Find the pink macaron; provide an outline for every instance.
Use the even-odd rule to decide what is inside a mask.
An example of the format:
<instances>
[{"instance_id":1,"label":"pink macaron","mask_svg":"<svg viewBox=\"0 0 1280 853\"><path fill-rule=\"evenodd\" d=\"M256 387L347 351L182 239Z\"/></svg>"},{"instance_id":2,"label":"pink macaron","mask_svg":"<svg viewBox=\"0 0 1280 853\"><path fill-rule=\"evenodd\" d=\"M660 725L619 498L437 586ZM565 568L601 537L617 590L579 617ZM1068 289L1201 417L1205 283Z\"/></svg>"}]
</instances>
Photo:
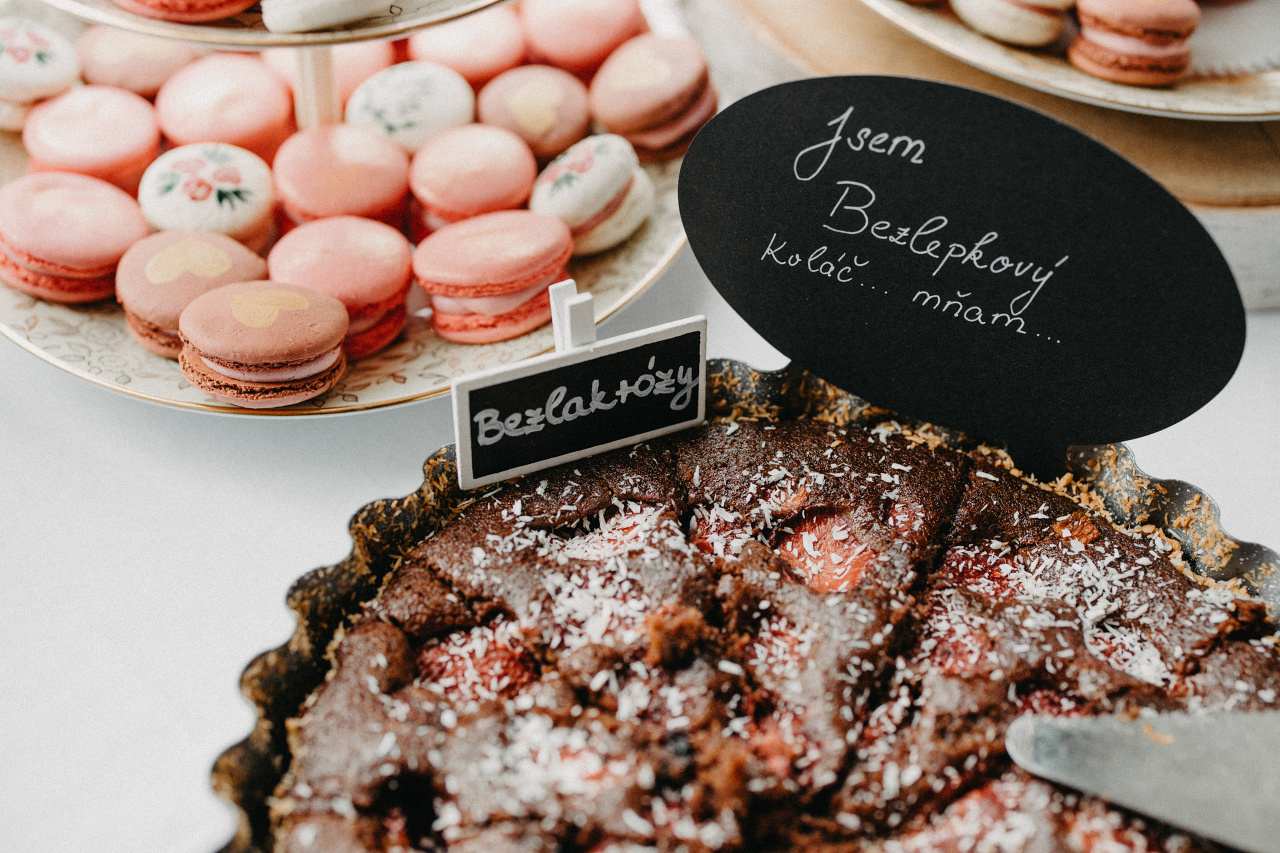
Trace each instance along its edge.
<instances>
[{"instance_id":1,"label":"pink macaron","mask_svg":"<svg viewBox=\"0 0 1280 853\"><path fill-rule=\"evenodd\" d=\"M717 112L718 100L701 47L694 39L646 34L629 40L610 55L593 78L590 89L590 104L593 116L607 131L623 136L634 146L641 160L662 160L682 154L698 130Z\"/></svg>"},{"instance_id":2,"label":"pink macaron","mask_svg":"<svg viewBox=\"0 0 1280 853\"><path fill-rule=\"evenodd\" d=\"M146 99L128 90L110 86L88 85L74 88L35 107L28 116L23 132L23 142L30 159L30 171L63 171L80 173L103 179L135 194L142 174L160 152L161 137L154 109Z\"/></svg>"},{"instance_id":3,"label":"pink macaron","mask_svg":"<svg viewBox=\"0 0 1280 853\"><path fill-rule=\"evenodd\" d=\"M165 137L175 146L201 142L223 142L251 151L270 165L277 149L294 129L291 91L259 57L239 54L217 53L202 58L185 66L167 80L157 94L155 103L160 126Z\"/></svg>"},{"instance_id":4,"label":"pink macaron","mask_svg":"<svg viewBox=\"0 0 1280 853\"><path fill-rule=\"evenodd\" d=\"M1131 85L1164 86L1174 83L1185 75L1189 65L1191 52L1189 40L1200 20L1200 8L1194 0L1082 0L1076 5L1081 30L1068 49L1068 58L1075 67L1104 80Z\"/></svg>"},{"instance_id":5,"label":"pink macaron","mask_svg":"<svg viewBox=\"0 0 1280 853\"><path fill-rule=\"evenodd\" d=\"M591 119L586 86L576 77L562 69L546 65L524 65L502 73L489 82L480 92L477 99L477 116L481 122L502 127L515 133L527 142L540 162L548 162L587 134Z\"/></svg>"},{"instance_id":6,"label":"pink macaron","mask_svg":"<svg viewBox=\"0 0 1280 853\"><path fill-rule=\"evenodd\" d=\"M178 320L183 347L178 360L185 378L197 388L217 400L243 408L273 408L303 402L323 394L336 383L347 366L342 346L348 327L348 316L341 301L308 288L267 280L232 283L199 296L186 307Z\"/></svg>"},{"instance_id":7,"label":"pink macaron","mask_svg":"<svg viewBox=\"0 0 1280 853\"><path fill-rule=\"evenodd\" d=\"M350 317L350 323L343 347L349 360L359 359L380 351L392 342L404 327L407 315L405 301L412 277L412 246L398 230L378 221L352 216L336 216L312 221L294 228L274 246L267 258L269 276L272 280L305 286L334 297L343 303Z\"/></svg>"},{"instance_id":8,"label":"pink macaron","mask_svg":"<svg viewBox=\"0 0 1280 853\"><path fill-rule=\"evenodd\" d=\"M180 23L200 23L224 19L240 13L253 6L256 0L113 0L117 5L126 10L143 16Z\"/></svg>"},{"instance_id":9,"label":"pink macaron","mask_svg":"<svg viewBox=\"0 0 1280 853\"><path fill-rule=\"evenodd\" d=\"M537 163L528 145L513 132L492 125L470 124L451 129L434 137L421 147L412 159L409 178L415 213L412 228L418 238L447 224L485 213L522 207L529 198L537 172Z\"/></svg>"},{"instance_id":10,"label":"pink macaron","mask_svg":"<svg viewBox=\"0 0 1280 853\"><path fill-rule=\"evenodd\" d=\"M177 359L182 347L179 332L179 317L186 306L198 296L227 284L266 278L267 264L261 257L230 237L210 231L161 231L139 240L126 251L116 270L116 297L123 308L127 329L143 347L161 356Z\"/></svg>"},{"instance_id":11,"label":"pink macaron","mask_svg":"<svg viewBox=\"0 0 1280 853\"><path fill-rule=\"evenodd\" d=\"M194 46L180 41L150 36L108 26L91 26L78 38L76 46L85 82L90 84L116 86L147 98L154 98L165 81L181 68L201 57L201 51Z\"/></svg>"},{"instance_id":12,"label":"pink macaron","mask_svg":"<svg viewBox=\"0 0 1280 853\"><path fill-rule=\"evenodd\" d=\"M281 230L285 231L297 224L325 217L344 215L360 216L381 221L398 228L403 225L408 197L409 154L387 135L369 126L344 124L318 126L297 132L279 148L273 170L276 190L281 209Z\"/></svg>"},{"instance_id":13,"label":"pink macaron","mask_svg":"<svg viewBox=\"0 0 1280 853\"><path fill-rule=\"evenodd\" d=\"M114 185L86 175L60 172L41 172L25 175L0 188L0 278L14 287L38 298L74 304L106 298L114 294L116 265L129 247L149 233L136 200Z\"/></svg>"},{"instance_id":14,"label":"pink macaron","mask_svg":"<svg viewBox=\"0 0 1280 853\"><path fill-rule=\"evenodd\" d=\"M585 78L593 73L614 50L627 40L649 30L638 0L522 0L519 7L524 33L533 60L558 66Z\"/></svg>"},{"instance_id":15,"label":"pink macaron","mask_svg":"<svg viewBox=\"0 0 1280 853\"><path fill-rule=\"evenodd\" d=\"M392 42L367 40L356 42L341 43L329 47L333 76L341 104L345 104L357 87L368 78L396 62L396 52ZM261 52L262 59L292 91L296 84L298 76L297 48L274 48Z\"/></svg>"},{"instance_id":16,"label":"pink macaron","mask_svg":"<svg viewBox=\"0 0 1280 853\"><path fill-rule=\"evenodd\" d=\"M407 41L408 56L412 59L436 62L457 71L477 90L498 74L520 65L525 60L526 48L519 17L511 5L498 5L415 32Z\"/></svg>"},{"instance_id":17,"label":"pink macaron","mask_svg":"<svg viewBox=\"0 0 1280 853\"><path fill-rule=\"evenodd\" d=\"M573 248L569 228L557 217L521 210L488 213L443 227L423 240L414 251L413 268L418 283L431 295L433 328L440 337L460 343L479 344L511 339L550 322L549 286L565 278L564 266Z\"/></svg>"}]
</instances>

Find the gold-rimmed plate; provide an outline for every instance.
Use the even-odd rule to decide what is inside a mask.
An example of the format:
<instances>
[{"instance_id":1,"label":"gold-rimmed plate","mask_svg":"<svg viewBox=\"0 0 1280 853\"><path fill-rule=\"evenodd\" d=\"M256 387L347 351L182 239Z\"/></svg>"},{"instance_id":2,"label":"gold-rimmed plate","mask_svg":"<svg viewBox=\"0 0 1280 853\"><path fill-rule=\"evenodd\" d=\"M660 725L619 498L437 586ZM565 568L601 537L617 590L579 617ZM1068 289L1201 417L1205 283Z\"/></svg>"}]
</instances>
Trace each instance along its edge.
<instances>
[{"instance_id":1,"label":"gold-rimmed plate","mask_svg":"<svg viewBox=\"0 0 1280 853\"><path fill-rule=\"evenodd\" d=\"M222 49L260 49L273 47L329 45L359 40L403 37L422 27L472 12L493 4L497 0L387 0L385 13L327 30L304 33L276 33L265 29L258 4L238 15L205 24L183 24L149 18L125 10L110 0L44 0L47 4L88 22L108 25L148 35L188 41Z\"/></svg>"},{"instance_id":2,"label":"gold-rimmed plate","mask_svg":"<svg viewBox=\"0 0 1280 853\"><path fill-rule=\"evenodd\" d=\"M1224 121L1259 121L1280 119L1280 70L1218 78L1189 78L1167 88L1149 88L1112 83L1091 76L1073 68L1059 49L1022 49L1001 44L974 31L957 18L947 4L920 6L898 0L861 0L866 6L924 43L967 64L1018 84L1076 101L1129 112L1173 118Z\"/></svg>"},{"instance_id":3,"label":"gold-rimmed plate","mask_svg":"<svg viewBox=\"0 0 1280 853\"><path fill-rule=\"evenodd\" d=\"M528 358L554 348L550 326L512 340L488 345L459 345L435 336L419 288L412 288L411 316L404 332L393 345L379 353L352 363L333 390L311 401L279 409L243 409L216 403L185 380L176 362L146 351L128 332L121 307L111 299L85 305L66 305L36 299L0 283L0 333L47 362L106 389L160 404L217 413L259 416L315 415L353 412L418 400L448 392L453 377ZM622 245L599 255L572 259L567 273L577 281L579 291L592 293L598 322L618 311L661 275L685 243L676 194L679 160L646 167L657 189L655 210L640 230ZM0 180L10 180L25 171L25 154L15 134L0 134Z\"/></svg>"}]
</instances>

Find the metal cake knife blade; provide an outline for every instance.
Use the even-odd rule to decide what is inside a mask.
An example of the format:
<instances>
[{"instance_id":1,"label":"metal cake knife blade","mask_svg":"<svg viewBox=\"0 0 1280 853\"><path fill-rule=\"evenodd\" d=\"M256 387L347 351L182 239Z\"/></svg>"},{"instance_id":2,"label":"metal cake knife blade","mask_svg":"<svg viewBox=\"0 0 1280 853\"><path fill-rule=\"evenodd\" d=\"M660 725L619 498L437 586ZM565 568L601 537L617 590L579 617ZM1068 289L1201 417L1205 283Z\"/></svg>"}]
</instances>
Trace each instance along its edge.
<instances>
[{"instance_id":1,"label":"metal cake knife blade","mask_svg":"<svg viewBox=\"0 0 1280 853\"><path fill-rule=\"evenodd\" d=\"M1015 720L1006 734L1006 750L1017 764L1036 775L1100 797L1166 823L1252 853L1280 853L1280 712L1238 712L1226 713L1145 715L1133 720L1104 717L1053 717L1025 715Z\"/></svg>"}]
</instances>

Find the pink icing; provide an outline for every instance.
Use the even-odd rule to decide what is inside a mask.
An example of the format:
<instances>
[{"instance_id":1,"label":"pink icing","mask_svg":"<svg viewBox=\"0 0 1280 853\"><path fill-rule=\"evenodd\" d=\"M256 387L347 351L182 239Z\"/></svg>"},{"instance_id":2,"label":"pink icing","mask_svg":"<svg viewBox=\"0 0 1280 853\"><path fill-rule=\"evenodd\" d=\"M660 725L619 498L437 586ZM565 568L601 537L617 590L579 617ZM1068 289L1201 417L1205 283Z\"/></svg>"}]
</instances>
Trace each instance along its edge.
<instances>
[{"instance_id":1,"label":"pink icing","mask_svg":"<svg viewBox=\"0 0 1280 853\"><path fill-rule=\"evenodd\" d=\"M212 370L231 379L253 382L286 382L304 379L322 373L336 363L341 353L342 348L338 347L314 359L292 366L274 370L252 371L242 371L220 365L202 357L202 362Z\"/></svg>"}]
</instances>

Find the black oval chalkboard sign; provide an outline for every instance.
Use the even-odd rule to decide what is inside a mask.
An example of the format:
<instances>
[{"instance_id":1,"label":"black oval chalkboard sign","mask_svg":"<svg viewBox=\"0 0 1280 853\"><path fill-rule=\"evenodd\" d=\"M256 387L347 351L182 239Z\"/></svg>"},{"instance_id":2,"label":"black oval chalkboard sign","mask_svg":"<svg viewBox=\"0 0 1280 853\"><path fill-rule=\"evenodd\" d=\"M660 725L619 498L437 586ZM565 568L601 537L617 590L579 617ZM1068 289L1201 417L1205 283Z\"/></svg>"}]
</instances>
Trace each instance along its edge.
<instances>
[{"instance_id":1,"label":"black oval chalkboard sign","mask_svg":"<svg viewBox=\"0 0 1280 853\"><path fill-rule=\"evenodd\" d=\"M1192 214L1162 187L1120 156L1049 116L983 93L934 82L888 77L836 77L805 80L763 90L729 106L700 132L683 161L679 190L681 216L696 258L718 291L755 330L802 367L876 404L1005 443L1026 468L1045 474L1061 470L1067 444L1117 442L1161 430L1199 409L1224 387L1238 364L1244 345L1244 310L1232 275L1217 247Z\"/></svg>"}]
</instances>

